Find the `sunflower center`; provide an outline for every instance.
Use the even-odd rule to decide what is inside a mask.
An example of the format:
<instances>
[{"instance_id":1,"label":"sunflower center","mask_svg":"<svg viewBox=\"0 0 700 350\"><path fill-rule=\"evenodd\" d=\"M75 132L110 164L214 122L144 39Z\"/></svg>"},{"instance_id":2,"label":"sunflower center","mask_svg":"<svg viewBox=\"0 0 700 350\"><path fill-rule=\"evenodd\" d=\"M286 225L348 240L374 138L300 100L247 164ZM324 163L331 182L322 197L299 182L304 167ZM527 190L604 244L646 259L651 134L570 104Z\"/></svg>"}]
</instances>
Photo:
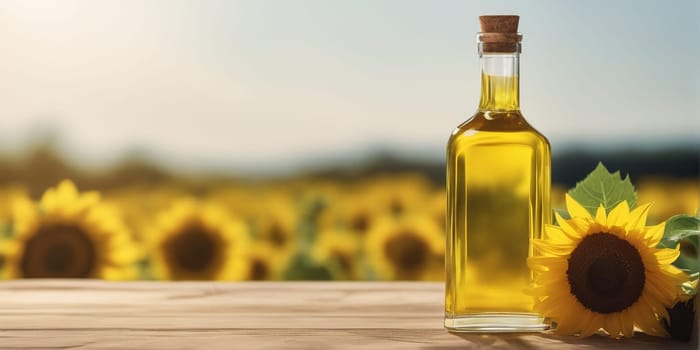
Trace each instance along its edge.
<instances>
[{"instance_id":1,"label":"sunflower center","mask_svg":"<svg viewBox=\"0 0 700 350\"><path fill-rule=\"evenodd\" d=\"M76 226L68 225L49 225L42 227L26 242L20 265L23 276L27 278L88 278L92 276L97 261L95 247L92 241L82 229Z\"/></svg>"},{"instance_id":2,"label":"sunflower center","mask_svg":"<svg viewBox=\"0 0 700 350\"><path fill-rule=\"evenodd\" d=\"M404 210L404 205L401 201L401 200L397 198L393 198L390 203L389 207L392 214L396 215L400 215Z\"/></svg>"},{"instance_id":3,"label":"sunflower center","mask_svg":"<svg viewBox=\"0 0 700 350\"><path fill-rule=\"evenodd\" d=\"M287 240L284 230L277 222L273 223L269 229L268 233L269 237L273 244L279 247L283 246L286 244Z\"/></svg>"},{"instance_id":4,"label":"sunflower center","mask_svg":"<svg viewBox=\"0 0 700 350\"><path fill-rule=\"evenodd\" d=\"M636 302L642 293L645 281L644 265L638 250L627 241L609 233L596 233L585 237L572 252L568 261L567 277L571 288L571 292L586 308L599 313L610 313L622 311Z\"/></svg>"},{"instance_id":5,"label":"sunflower center","mask_svg":"<svg viewBox=\"0 0 700 350\"><path fill-rule=\"evenodd\" d=\"M168 243L169 247L166 249L172 254L172 261L180 268L189 272L200 272L209 269L215 260L215 256L218 251L215 239L207 232L199 228L193 227L173 237Z\"/></svg>"},{"instance_id":6,"label":"sunflower center","mask_svg":"<svg viewBox=\"0 0 700 350\"><path fill-rule=\"evenodd\" d=\"M268 276L269 271L266 263L258 259L254 259L251 264L250 277L251 280L266 280Z\"/></svg>"},{"instance_id":7,"label":"sunflower center","mask_svg":"<svg viewBox=\"0 0 700 350\"><path fill-rule=\"evenodd\" d=\"M337 261L341 269L346 273L350 273L352 269L352 258L348 255L342 252L335 251L333 255Z\"/></svg>"},{"instance_id":8,"label":"sunflower center","mask_svg":"<svg viewBox=\"0 0 700 350\"><path fill-rule=\"evenodd\" d=\"M406 272L412 272L423 265L428 257L428 247L425 241L421 239L411 232L407 232L391 238L385 245L385 253L388 258L393 264L395 266Z\"/></svg>"},{"instance_id":9,"label":"sunflower center","mask_svg":"<svg viewBox=\"0 0 700 350\"><path fill-rule=\"evenodd\" d=\"M369 228L370 224L370 219L368 214L364 212L361 212L357 214L352 218L350 225L353 230L364 233Z\"/></svg>"}]
</instances>

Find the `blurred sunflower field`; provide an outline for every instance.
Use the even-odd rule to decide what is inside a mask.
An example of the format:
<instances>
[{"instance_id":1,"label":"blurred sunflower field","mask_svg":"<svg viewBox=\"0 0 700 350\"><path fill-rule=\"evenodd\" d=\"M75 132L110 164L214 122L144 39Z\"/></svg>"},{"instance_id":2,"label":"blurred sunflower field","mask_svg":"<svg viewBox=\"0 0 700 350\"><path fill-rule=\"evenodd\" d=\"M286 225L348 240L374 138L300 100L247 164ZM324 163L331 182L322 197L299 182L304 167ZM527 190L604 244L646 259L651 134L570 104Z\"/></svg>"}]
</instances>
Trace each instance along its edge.
<instances>
[{"instance_id":1,"label":"blurred sunflower field","mask_svg":"<svg viewBox=\"0 0 700 350\"><path fill-rule=\"evenodd\" d=\"M61 170L55 167L43 169L52 175L28 181L7 182L0 186L0 229L2 237L0 248L3 278L96 278L114 280L414 280L438 281L443 280L445 223L445 193L443 183L431 172L416 170L376 172L351 177L331 176L303 176L252 181L214 178L184 180L180 177L159 176L153 181L143 170L122 172L143 174L123 180L119 172L88 176L81 173ZM660 222L678 213L695 214L698 210L699 185L696 178L647 177L636 180L640 202L654 202L649 221ZM564 208L564 192L570 186L554 183L552 195L553 208Z\"/></svg>"},{"instance_id":2,"label":"blurred sunflower field","mask_svg":"<svg viewBox=\"0 0 700 350\"><path fill-rule=\"evenodd\" d=\"M252 184L227 183L195 190L179 184L133 185L101 191L84 190L68 179L48 188L35 199L20 185L9 185L0 189L4 205L2 209L3 278L77 278L184 280L442 280L444 253L444 192L419 173L394 175L378 175L354 181L295 180L283 182Z\"/></svg>"}]
</instances>

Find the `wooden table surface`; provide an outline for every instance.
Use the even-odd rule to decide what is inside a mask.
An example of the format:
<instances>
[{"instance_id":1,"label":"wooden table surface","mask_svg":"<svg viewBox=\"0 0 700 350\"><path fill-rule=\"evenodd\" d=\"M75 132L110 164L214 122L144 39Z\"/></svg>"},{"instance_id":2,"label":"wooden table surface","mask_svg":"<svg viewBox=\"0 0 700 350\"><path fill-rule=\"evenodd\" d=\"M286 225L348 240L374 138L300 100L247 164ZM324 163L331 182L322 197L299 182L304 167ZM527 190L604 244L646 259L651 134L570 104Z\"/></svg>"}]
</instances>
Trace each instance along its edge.
<instances>
[{"instance_id":1,"label":"wooden table surface","mask_svg":"<svg viewBox=\"0 0 700 350\"><path fill-rule=\"evenodd\" d=\"M202 282L117 282L63 280L0 281L0 348L73 349L94 348L165 349L259 349L263 348L318 349L362 348L373 349L468 349L487 348L560 349L564 348L583 349L627 348L632 349L695 349L695 345L641 335L620 342L597 336L585 339L562 337L547 333L515 334L451 334L442 329L443 285L438 283L404 282L255 282L233 283Z\"/></svg>"}]
</instances>

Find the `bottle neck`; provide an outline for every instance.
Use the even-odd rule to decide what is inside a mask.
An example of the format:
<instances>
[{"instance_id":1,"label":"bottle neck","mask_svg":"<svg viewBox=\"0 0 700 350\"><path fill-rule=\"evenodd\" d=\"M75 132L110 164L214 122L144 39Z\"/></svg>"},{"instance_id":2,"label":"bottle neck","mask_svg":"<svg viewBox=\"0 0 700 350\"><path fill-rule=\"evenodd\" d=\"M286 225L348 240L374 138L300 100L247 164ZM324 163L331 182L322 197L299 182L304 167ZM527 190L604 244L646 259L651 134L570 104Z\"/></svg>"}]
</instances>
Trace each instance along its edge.
<instances>
[{"instance_id":1,"label":"bottle neck","mask_svg":"<svg viewBox=\"0 0 700 350\"><path fill-rule=\"evenodd\" d=\"M483 53L480 55L481 69L481 78L482 84L479 111L519 111L519 53Z\"/></svg>"}]
</instances>

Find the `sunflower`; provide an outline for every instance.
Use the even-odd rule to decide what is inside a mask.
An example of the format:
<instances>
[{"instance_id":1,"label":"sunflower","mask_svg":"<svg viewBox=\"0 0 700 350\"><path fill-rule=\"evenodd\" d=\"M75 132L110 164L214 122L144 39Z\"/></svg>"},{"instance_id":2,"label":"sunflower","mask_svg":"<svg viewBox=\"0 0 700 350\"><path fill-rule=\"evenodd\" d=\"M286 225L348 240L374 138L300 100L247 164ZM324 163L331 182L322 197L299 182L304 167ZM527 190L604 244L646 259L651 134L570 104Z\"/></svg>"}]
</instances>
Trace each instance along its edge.
<instances>
[{"instance_id":1,"label":"sunflower","mask_svg":"<svg viewBox=\"0 0 700 350\"><path fill-rule=\"evenodd\" d=\"M443 235L446 231L446 205L447 199L446 192L443 188L442 190L435 191L427 202L427 206L426 210L429 212L433 219L438 225L443 233Z\"/></svg>"},{"instance_id":2,"label":"sunflower","mask_svg":"<svg viewBox=\"0 0 700 350\"><path fill-rule=\"evenodd\" d=\"M399 216L407 213L419 206L427 199L430 194L430 182L426 177L421 174L410 174L377 176L360 183L360 192L364 192L367 198L371 198L375 205L375 209L383 213L387 212L394 215Z\"/></svg>"},{"instance_id":3,"label":"sunflower","mask_svg":"<svg viewBox=\"0 0 700 350\"><path fill-rule=\"evenodd\" d=\"M5 275L9 278L97 278L123 280L136 278L137 270L134 263L141 257L139 251L132 242L128 230L112 208L100 202L100 195L96 192L80 193L71 181L65 180L55 188L51 188L46 191L38 204L27 199L16 201L14 211L14 233L11 239L4 244L5 260Z\"/></svg>"},{"instance_id":4,"label":"sunflower","mask_svg":"<svg viewBox=\"0 0 700 350\"><path fill-rule=\"evenodd\" d=\"M159 279L184 280L242 280L247 278L248 266L249 262L247 258L250 247L247 227L244 223L217 206L199 202L190 198L184 198L175 202L170 209L158 216L157 221L149 236L149 245L152 253L154 273Z\"/></svg>"},{"instance_id":5,"label":"sunflower","mask_svg":"<svg viewBox=\"0 0 700 350\"><path fill-rule=\"evenodd\" d=\"M422 206L430 194L429 183L423 176L410 174L406 175L378 175L353 183L345 184L342 195L338 195L329 202L327 209L322 212L317 223L322 230L335 230L352 231L359 235L364 235L371 230L377 219L388 214L397 216L411 215L414 211L422 209Z\"/></svg>"},{"instance_id":6,"label":"sunflower","mask_svg":"<svg viewBox=\"0 0 700 350\"><path fill-rule=\"evenodd\" d=\"M173 184L160 184L156 186L145 184L134 184L109 191L103 192L103 197L106 202L112 204L119 209L125 222L131 229L137 242L144 242L146 239L145 235L153 219L153 214L163 209L176 200L185 196L185 189Z\"/></svg>"},{"instance_id":7,"label":"sunflower","mask_svg":"<svg viewBox=\"0 0 700 350\"><path fill-rule=\"evenodd\" d=\"M380 211L376 204L377 202L375 197L363 192L357 192L355 193L348 193L342 200L338 200L330 205L329 209L322 214L320 220L320 226L323 231L339 229L350 231L357 235L365 235L372 227L379 215Z\"/></svg>"},{"instance_id":8,"label":"sunflower","mask_svg":"<svg viewBox=\"0 0 700 350\"><path fill-rule=\"evenodd\" d=\"M0 189L0 237L4 238L9 236L11 233L11 226L13 213L12 209L16 202L29 200L28 190L24 186L17 184L12 184L1 188Z\"/></svg>"},{"instance_id":9,"label":"sunflower","mask_svg":"<svg viewBox=\"0 0 700 350\"><path fill-rule=\"evenodd\" d=\"M281 279L283 269L285 268L288 260L288 256L281 254L277 248L266 242L259 242L254 243L248 257L248 271L245 279L257 281L262 280L277 280Z\"/></svg>"},{"instance_id":10,"label":"sunflower","mask_svg":"<svg viewBox=\"0 0 700 350\"><path fill-rule=\"evenodd\" d=\"M632 336L635 327L648 334L661 336L666 334L658 318L669 319L666 309L670 307L681 297L680 285L687 280L687 275L670 264L679 256L679 250L655 248L662 237L665 223L649 227L645 226L650 205L639 206L630 212L627 202L623 201L607 214L601 205L594 216L567 194L566 203L572 219L566 220L556 213L558 226L550 225L546 227L546 240L534 240L534 245L541 255L529 258L528 263L534 273L534 285L529 292L536 297L535 310L557 322L557 333L587 336L594 334L602 328L612 337Z\"/></svg>"},{"instance_id":11,"label":"sunflower","mask_svg":"<svg viewBox=\"0 0 700 350\"><path fill-rule=\"evenodd\" d=\"M274 193L263 195L259 201L260 207L258 211L255 215L254 226L255 228L254 235L256 239L268 242L276 248L278 252L286 257L292 255L297 248L297 228L299 221L299 216L297 208L294 203L288 196Z\"/></svg>"},{"instance_id":12,"label":"sunflower","mask_svg":"<svg viewBox=\"0 0 700 350\"><path fill-rule=\"evenodd\" d=\"M359 278L360 270L357 263L361 247L358 237L353 232L338 231L331 231L329 232L322 232L318 235L311 253L312 257L318 262L328 267L333 273L336 280L353 280Z\"/></svg>"},{"instance_id":13,"label":"sunflower","mask_svg":"<svg viewBox=\"0 0 700 350\"><path fill-rule=\"evenodd\" d=\"M247 221L251 220L260 210L261 206L259 200L261 196L257 192L254 186L250 185L235 183L228 183L222 185L212 186L205 196L206 202L220 207L235 213L238 217Z\"/></svg>"},{"instance_id":14,"label":"sunflower","mask_svg":"<svg viewBox=\"0 0 700 350\"><path fill-rule=\"evenodd\" d=\"M29 194L27 189L23 186L18 184L11 184L6 186L0 187L0 218L4 220L7 219L11 219L12 215L13 204L16 200L20 200L24 199L29 198Z\"/></svg>"},{"instance_id":15,"label":"sunflower","mask_svg":"<svg viewBox=\"0 0 700 350\"><path fill-rule=\"evenodd\" d=\"M437 224L428 216L413 216L402 218L397 218L390 215L378 221L376 225L368 234L365 244L366 253L370 263L380 277L395 280L435 280L435 270L442 270L445 262L439 258L444 256L444 239Z\"/></svg>"}]
</instances>

